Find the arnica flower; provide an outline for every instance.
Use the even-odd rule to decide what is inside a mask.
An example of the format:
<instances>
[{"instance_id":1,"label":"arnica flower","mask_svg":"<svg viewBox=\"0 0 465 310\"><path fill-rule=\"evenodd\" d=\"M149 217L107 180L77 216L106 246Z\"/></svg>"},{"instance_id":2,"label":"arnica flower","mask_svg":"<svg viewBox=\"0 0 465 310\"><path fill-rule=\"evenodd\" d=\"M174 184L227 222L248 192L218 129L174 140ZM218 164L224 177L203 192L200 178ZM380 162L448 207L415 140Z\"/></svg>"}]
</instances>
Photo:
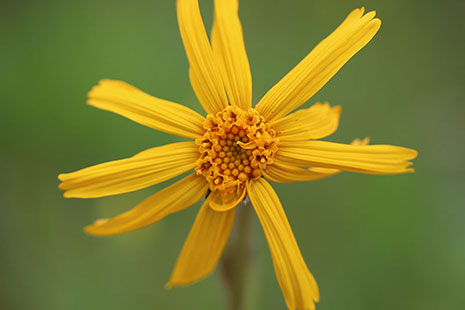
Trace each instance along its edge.
<instances>
[{"instance_id":1,"label":"arnica flower","mask_svg":"<svg viewBox=\"0 0 465 310\"><path fill-rule=\"evenodd\" d=\"M373 174L394 174L412 172L410 160L418 155L415 150L389 145L369 145L367 140L356 140L351 144L341 144L317 140L329 136L337 129L341 108L321 103L293 112L305 103L355 54L371 40L380 27L381 21L375 18L375 12L364 13L364 8L353 10L338 28L319 44L294 68L266 93L256 106L252 107L252 81L238 14L238 0L215 0L214 23L209 41L200 13L197 0L177 0L177 12L180 31L190 66L189 75L193 90L206 113L205 117L179 104L154 97L124 82L104 79L89 92L87 104L116 113L151 128L194 140L151 148L126 159L108 162L59 176L65 197L93 198L126 193L151 186L191 171L189 175L151 196L129 211L110 219L100 219L84 229L88 234L105 236L125 233L154 223L172 213L180 211L207 197L202 205L177 261L167 286L186 285L205 277L215 268L229 236L234 220L236 206L248 196L263 228L270 250L277 279L289 309L313 309L319 298L318 287L301 254L280 201L266 179L279 182L312 181L346 171Z\"/></svg>"}]
</instances>

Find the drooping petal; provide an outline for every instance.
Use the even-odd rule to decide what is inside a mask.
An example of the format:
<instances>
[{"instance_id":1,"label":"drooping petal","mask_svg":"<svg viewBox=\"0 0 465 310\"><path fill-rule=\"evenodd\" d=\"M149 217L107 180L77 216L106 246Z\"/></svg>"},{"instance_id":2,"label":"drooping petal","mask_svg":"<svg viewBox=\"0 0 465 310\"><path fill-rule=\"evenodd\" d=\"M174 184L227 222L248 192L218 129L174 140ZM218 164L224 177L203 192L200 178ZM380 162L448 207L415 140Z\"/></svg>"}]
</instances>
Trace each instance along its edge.
<instances>
[{"instance_id":1,"label":"drooping petal","mask_svg":"<svg viewBox=\"0 0 465 310\"><path fill-rule=\"evenodd\" d=\"M286 115L300 106L308 100L320 89L324 86L327 82L347 61L370 41L376 33L380 27L381 21L375 18L375 11L363 15L364 9L355 9L334 32L321 42L294 68L272 88L268 91L258 104L256 108L267 120L276 120Z\"/></svg>"},{"instance_id":2,"label":"drooping petal","mask_svg":"<svg viewBox=\"0 0 465 310\"><path fill-rule=\"evenodd\" d=\"M292 144L281 146L275 156L275 160L280 160L289 164L297 166L310 167L319 167L339 169L347 171L372 174L395 174L399 173L412 172L414 168L408 168L412 163L408 161L413 159L417 156L417 152L411 149L389 145L351 145L321 141L308 141L304 142L296 142Z\"/></svg>"},{"instance_id":3,"label":"drooping petal","mask_svg":"<svg viewBox=\"0 0 465 310\"><path fill-rule=\"evenodd\" d=\"M99 219L92 225L86 227L84 232L94 235L105 236L119 234L142 228L158 221L170 214L180 211L194 204L204 196L208 188L208 184L203 177L193 174L186 177L146 199L131 210L115 217L111 219Z\"/></svg>"},{"instance_id":4,"label":"drooping petal","mask_svg":"<svg viewBox=\"0 0 465 310\"><path fill-rule=\"evenodd\" d=\"M175 285L187 285L193 282L197 281L206 276L215 268L230 234L233 225L235 214L235 208L222 212L218 212L212 209L209 204L211 197L210 195L204 203L201 208L179 256L167 286L169 288Z\"/></svg>"},{"instance_id":5,"label":"drooping petal","mask_svg":"<svg viewBox=\"0 0 465 310\"><path fill-rule=\"evenodd\" d=\"M239 107L246 111L251 107L252 93L252 80L249 63L244 43L242 29L238 14L238 0L215 0L215 17L211 37L213 52L219 66L230 103Z\"/></svg>"},{"instance_id":6,"label":"drooping petal","mask_svg":"<svg viewBox=\"0 0 465 310\"><path fill-rule=\"evenodd\" d=\"M220 191L216 191L211 193L210 206L213 210L221 212L230 210L235 207L241 202L243 201L245 197L246 191L245 187L241 187L238 192L230 193L223 193Z\"/></svg>"},{"instance_id":7,"label":"drooping petal","mask_svg":"<svg viewBox=\"0 0 465 310\"><path fill-rule=\"evenodd\" d=\"M59 186L60 189L65 190L64 196L68 198L93 198L114 195L138 190L165 181L194 168L199 155L198 150L198 146L193 142L179 142L146 150L130 158L103 163L74 172L59 175L58 177L62 182Z\"/></svg>"},{"instance_id":8,"label":"drooping petal","mask_svg":"<svg viewBox=\"0 0 465 310\"><path fill-rule=\"evenodd\" d=\"M319 301L319 293L317 285L313 277L309 271L299 249L284 211L278 197L271 186L262 178L256 181L251 181L248 185L247 189L250 199L260 221L266 237L272 257L275 271L278 281L289 309L314 309L314 302Z\"/></svg>"},{"instance_id":9,"label":"drooping petal","mask_svg":"<svg viewBox=\"0 0 465 310\"><path fill-rule=\"evenodd\" d=\"M225 108L228 103L221 75L214 58L211 46L208 39L199 9L198 0L177 0L177 11L179 28L184 45L186 53L190 66L189 74L192 86L200 102L207 113L215 113Z\"/></svg>"},{"instance_id":10,"label":"drooping petal","mask_svg":"<svg viewBox=\"0 0 465 310\"><path fill-rule=\"evenodd\" d=\"M275 129L280 139L280 144L291 143L294 141L300 141L312 139L320 139L328 136L335 132L338 126L341 110L339 106L332 107L327 103L317 103L307 109L302 109L291 114L272 123L273 128Z\"/></svg>"},{"instance_id":11,"label":"drooping petal","mask_svg":"<svg viewBox=\"0 0 465 310\"><path fill-rule=\"evenodd\" d=\"M148 127L165 132L176 135L195 139L202 135L204 131L202 126L204 118L194 111L182 105L154 97L122 81L108 80L103 80L88 93L88 104L98 108L116 113Z\"/></svg>"}]
</instances>

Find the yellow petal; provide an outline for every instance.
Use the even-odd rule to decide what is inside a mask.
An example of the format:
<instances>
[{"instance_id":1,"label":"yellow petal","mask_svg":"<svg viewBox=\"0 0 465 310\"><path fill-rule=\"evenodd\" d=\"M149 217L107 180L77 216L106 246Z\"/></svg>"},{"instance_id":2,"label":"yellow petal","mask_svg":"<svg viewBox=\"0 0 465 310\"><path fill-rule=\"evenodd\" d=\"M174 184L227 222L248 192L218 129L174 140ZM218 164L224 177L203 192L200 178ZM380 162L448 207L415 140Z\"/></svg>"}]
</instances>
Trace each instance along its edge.
<instances>
[{"instance_id":1,"label":"yellow petal","mask_svg":"<svg viewBox=\"0 0 465 310\"><path fill-rule=\"evenodd\" d=\"M370 12L363 16L364 8L354 10L338 28L334 32L321 42L295 67L270 90L265 95L255 108L268 120L276 120L286 115L300 106L310 99L316 92L324 86L327 82L347 61L370 41L376 33L380 27L381 23L380 19L374 19L375 12Z\"/></svg>"},{"instance_id":2,"label":"yellow petal","mask_svg":"<svg viewBox=\"0 0 465 310\"><path fill-rule=\"evenodd\" d=\"M184 45L186 53L190 66L190 77L192 86L200 102L207 113L215 113L225 108L228 103L222 79L213 55L212 49L207 36L199 9L198 0L177 0L177 11L179 28Z\"/></svg>"},{"instance_id":3,"label":"yellow petal","mask_svg":"<svg viewBox=\"0 0 465 310\"><path fill-rule=\"evenodd\" d=\"M208 184L204 177L193 174L186 177L148 198L129 211L119 215L111 219L99 219L92 225L86 227L84 232L94 235L105 236L119 234L135 230L147 226L156 222L168 215L182 210L192 205L201 199L205 194L208 188Z\"/></svg>"},{"instance_id":4,"label":"yellow petal","mask_svg":"<svg viewBox=\"0 0 465 310\"><path fill-rule=\"evenodd\" d=\"M235 208L228 211L220 212L215 211L208 205L212 196L209 196L201 208L179 256L172 274L167 286L169 288L175 285L187 285L193 282L197 281L211 273L217 264L229 236L234 221L235 213Z\"/></svg>"},{"instance_id":5,"label":"yellow petal","mask_svg":"<svg viewBox=\"0 0 465 310\"><path fill-rule=\"evenodd\" d=\"M122 81L106 80L102 80L98 85L92 88L88 95L88 104L101 109L113 112L128 118L143 125L165 132L176 135L195 139L204 134L203 124L204 118L200 115L192 110L182 105L154 97Z\"/></svg>"},{"instance_id":6,"label":"yellow petal","mask_svg":"<svg viewBox=\"0 0 465 310\"><path fill-rule=\"evenodd\" d=\"M264 177L272 181L282 183L286 183L300 181L313 181L339 173L340 171L339 169L319 168L323 171L319 171L318 168L313 168L309 169L305 168L301 168L278 160L275 160L272 165L268 166L263 173Z\"/></svg>"},{"instance_id":7,"label":"yellow petal","mask_svg":"<svg viewBox=\"0 0 465 310\"><path fill-rule=\"evenodd\" d=\"M304 168L284 162L278 159L277 161L276 158L272 165L268 166L263 173L264 177L272 181L282 183L286 183L300 181L311 181L318 180L322 178L334 175L342 171L341 170L332 168L324 168L320 167ZM353 140L352 145L368 145L369 141L368 136L362 140L358 139Z\"/></svg>"},{"instance_id":8,"label":"yellow petal","mask_svg":"<svg viewBox=\"0 0 465 310\"><path fill-rule=\"evenodd\" d=\"M250 182L247 188L248 194L264 231L270 250L272 257L276 275L287 305L288 309L314 309L314 302L319 301L319 293L317 285L313 277L309 271L299 249L284 211L278 197L271 186L262 178L258 180Z\"/></svg>"},{"instance_id":9,"label":"yellow petal","mask_svg":"<svg viewBox=\"0 0 465 310\"><path fill-rule=\"evenodd\" d=\"M317 103L307 109L302 109L280 119L272 124L280 139L280 145L283 144L295 141L300 141L312 139L320 139L328 136L335 132L338 126L341 110L339 106L332 107L327 103Z\"/></svg>"},{"instance_id":10,"label":"yellow petal","mask_svg":"<svg viewBox=\"0 0 465 310\"><path fill-rule=\"evenodd\" d=\"M308 167L319 167L341 169L341 170L373 174L395 174L399 173L412 172L413 168L408 168L412 163L408 161L415 158L418 154L415 150L389 145L350 145L320 141L308 141L306 142L296 142L291 145L287 145L281 146L275 156L275 160L280 160L292 165Z\"/></svg>"},{"instance_id":11,"label":"yellow petal","mask_svg":"<svg viewBox=\"0 0 465 310\"><path fill-rule=\"evenodd\" d=\"M146 150L130 158L103 163L74 172L59 175L58 177L62 182L59 186L60 189L65 190L64 196L68 198L93 198L114 195L138 190L165 181L194 168L199 155L198 150L198 146L193 142L179 142Z\"/></svg>"},{"instance_id":12,"label":"yellow petal","mask_svg":"<svg viewBox=\"0 0 465 310\"><path fill-rule=\"evenodd\" d=\"M220 191L216 191L211 193L212 198L210 200L210 206L213 210L221 212L230 210L235 207L241 202L243 201L246 193L245 187L244 187L238 191L240 192L235 192L231 194L225 194Z\"/></svg>"},{"instance_id":13,"label":"yellow petal","mask_svg":"<svg viewBox=\"0 0 465 310\"><path fill-rule=\"evenodd\" d=\"M243 38L242 29L238 14L238 0L215 0L215 17L213 26L211 39L213 52L221 72L228 97L231 104L239 107L246 111L251 107L252 93L252 81L250 69Z\"/></svg>"}]
</instances>

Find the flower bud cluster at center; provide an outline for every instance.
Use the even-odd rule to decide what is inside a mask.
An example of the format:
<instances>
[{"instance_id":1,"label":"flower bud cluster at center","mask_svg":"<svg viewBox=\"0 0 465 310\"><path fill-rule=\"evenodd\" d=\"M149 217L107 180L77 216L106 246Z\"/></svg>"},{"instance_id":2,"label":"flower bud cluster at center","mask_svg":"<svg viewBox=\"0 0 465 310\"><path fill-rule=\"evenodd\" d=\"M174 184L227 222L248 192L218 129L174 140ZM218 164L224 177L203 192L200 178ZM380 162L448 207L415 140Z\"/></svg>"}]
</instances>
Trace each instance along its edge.
<instances>
[{"instance_id":1,"label":"flower bud cluster at center","mask_svg":"<svg viewBox=\"0 0 465 310\"><path fill-rule=\"evenodd\" d=\"M228 192L233 192L240 189L250 179L260 178L264 169L273 162L273 157L277 149L277 142L276 133L254 109L244 111L237 107L230 106L215 115L209 114L204 123L205 133L202 138L195 140L199 146L200 157L196 168L197 174L204 176L210 184L210 191L218 190Z\"/></svg>"}]
</instances>

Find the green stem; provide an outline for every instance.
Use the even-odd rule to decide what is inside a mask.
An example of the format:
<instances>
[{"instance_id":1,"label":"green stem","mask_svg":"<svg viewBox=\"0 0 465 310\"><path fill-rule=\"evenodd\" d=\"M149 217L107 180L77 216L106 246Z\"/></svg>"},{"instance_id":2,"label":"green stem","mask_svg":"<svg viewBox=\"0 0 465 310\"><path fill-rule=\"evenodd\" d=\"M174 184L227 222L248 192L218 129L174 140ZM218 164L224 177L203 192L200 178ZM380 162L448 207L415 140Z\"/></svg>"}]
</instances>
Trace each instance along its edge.
<instances>
[{"instance_id":1,"label":"green stem","mask_svg":"<svg viewBox=\"0 0 465 310\"><path fill-rule=\"evenodd\" d=\"M245 201L237 206L236 207L236 224L234 228L229 246L222 261L222 275L228 291L230 300L230 310L246 310L246 296L248 289L247 287L249 282L247 278L250 270L250 264L252 259L250 251L251 247L251 240L250 236L251 226L251 216L253 212L251 204Z\"/></svg>"}]
</instances>

